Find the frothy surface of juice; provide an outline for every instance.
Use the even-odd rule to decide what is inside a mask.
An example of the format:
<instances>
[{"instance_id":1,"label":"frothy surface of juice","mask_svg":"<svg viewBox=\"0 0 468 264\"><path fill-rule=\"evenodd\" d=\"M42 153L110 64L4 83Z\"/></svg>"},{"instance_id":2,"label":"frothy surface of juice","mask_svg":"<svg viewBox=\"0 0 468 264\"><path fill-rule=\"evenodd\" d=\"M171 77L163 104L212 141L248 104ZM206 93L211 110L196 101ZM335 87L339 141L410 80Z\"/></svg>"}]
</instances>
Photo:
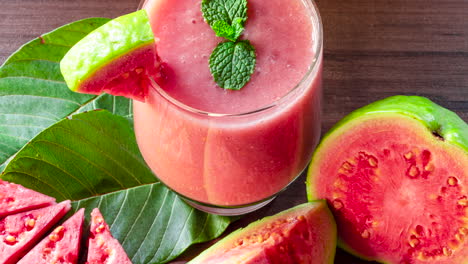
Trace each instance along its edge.
<instances>
[{"instance_id":1,"label":"frothy surface of juice","mask_svg":"<svg viewBox=\"0 0 468 264\"><path fill-rule=\"evenodd\" d=\"M166 81L160 85L167 93L177 100L191 107L205 111L219 113L241 113L254 110L267 105L279 99L298 84L308 70L313 58L313 53L312 27L310 15L301 0L248 0L248 17L242 39L249 39L256 49L257 59L256 69L249 83L239 91L225 90L217 86L209 70L209 56L218 43L226 41L222 38L216 37L213 31L203 18L201 10L201 0L186 0L168 1L161 0L148 2L145 7L150 15L151 24L157 40L157 52L161 59L166 65L165 69Z\"/></svg>"}]
</instances>

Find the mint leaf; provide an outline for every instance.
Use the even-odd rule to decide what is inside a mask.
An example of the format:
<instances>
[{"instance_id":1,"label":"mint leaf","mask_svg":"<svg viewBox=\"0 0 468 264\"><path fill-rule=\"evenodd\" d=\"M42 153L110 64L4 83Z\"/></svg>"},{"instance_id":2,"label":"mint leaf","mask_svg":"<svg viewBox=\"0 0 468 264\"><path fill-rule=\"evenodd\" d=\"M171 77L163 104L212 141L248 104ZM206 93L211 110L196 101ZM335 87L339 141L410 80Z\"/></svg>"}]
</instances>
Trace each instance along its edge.
<instances>
[{"instance_id":1,"label":"mint leaf","mask_svg":"<svg viewBox=\"0 0 468 264\"><path fill-rule=\"evenodd\" d=\"M233 26L229 25L227 22L223 21L216 21L213 25L213 29L215 32L217 36L226 38L227 39L231 41L235 42L241 34L244 28L242 23L243 23L241 19L238 18L233 21Z\"/></svg>"},{"instance_id":2,"label":"mint leaf","mask_svg":"<svg viewBox=\"0 0 468 264\"><path fill-rule=\"evenodd\" d=\"M236 41L244 29L244 24L247 19L247 0L202 0L202 11L205 19L215 32L217 36L224 37L232 41Z\"/></svg>"},{"instance_id":3,"label":"mint leaf","mask_svg":"<svg viewBox=\"0 0 468 264\"><path fill-rule=\"evenodd\" d=\"M210 70L217 84L224 89L239 90L249 81L255 67L256 61L255 49L247 39L242 41L234 42L228 42L220 43L214 50L210 57L209 63L210 65Z\"/></svg>"}]
</instances>

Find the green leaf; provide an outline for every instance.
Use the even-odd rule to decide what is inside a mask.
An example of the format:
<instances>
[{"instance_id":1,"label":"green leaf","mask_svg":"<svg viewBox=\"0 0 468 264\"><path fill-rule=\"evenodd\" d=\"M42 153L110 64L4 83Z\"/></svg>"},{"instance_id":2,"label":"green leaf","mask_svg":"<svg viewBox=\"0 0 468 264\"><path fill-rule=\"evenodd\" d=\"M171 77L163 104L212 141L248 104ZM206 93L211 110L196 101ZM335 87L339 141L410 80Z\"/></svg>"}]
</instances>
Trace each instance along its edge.
<instances>
[{"instance_id":1,"label":"green leaf","mask_svg":"<svg viewBox=\"0 0 468 264\"><path fill-rule=\"evenodd\" d=\"M109 225L114 236L119 239L134 264L165 263L176 257L192 244L213 239L221 234L230 222L229 218L210 215L197 211L184 203L173 193L159 183L146 165L138 150L131 123L128 119L112 114L107 111L93 111L85 113L77 114L54 125L39 134L17 154L5 169L2 179L17 183L45 194L53 196L59 200L72 199L74 208L85 207L89 211L98 206Z\"/></svg>"},{"instance_id":2,"label":"green leaf","mask_svg":"<svg viewBox=\"0 0 468 264\"><path fill-rule=\"evenodd\" d=\"M220 43L214 50L210 57L210 70L217 84L221 87L226 89L239 90L250 80L251 76L254 71L256 62L255 48L251 45L249 41L245 40L244 41Z\"/></svg>"},{"instance_id":3,"label":"green leaf","mask_svg":"<svg viewBox=\"0 0 468 264\"><path fill-rule=\"evenodd\" d=\"M231 41L235 42L241 34L244 28L243 29L242 20L240 19L235 19L232 26L228 24L224 21L216 21L213 25L213 29L215 32L217 36L226 38L227 39Z\"/></svg>"},{"instance_id":4,"label":"green leaf","mask_svg":"<svg viewBox=\"0 0 468 264\"><path fill-rule=\"evenodd\" d=\"M63 120L44 130L26 145L12 160L6 168L2 178L8 181L12 181L54 197L60 200L77 200L127 188L155 182L156 179L140 155L130 121L122 117L116 116L106 111L99 110L86 113L78 114Z\"/></svg>"},{"instance_id":5,"label":"green leaf","mask_svg":"<svg viewBox=\"0 0 468 264\"><path fill-rule=\"evenodd\" d=\"M202 0L202 11L205 19L215 32L217 36L224 37L232 41L236 41L244 29L244 24L247 19L247 0Z\"/></svg>"},{"instance_id":6,"label":"green leaf","mask_svg":"<svg viewBox=\"0 0 468 264\"><path fill-rule=\"evenodd\" d=\"M173 193L159 183L155 183L128 189L100 196L73 202L72 204L75 211L82 207L86 208L88 218L92 208L99 207L111 229L113 236L119 240L134 264L165 263L175 258L192 244L210 240L222 234L230 222L230 218L203 213L189 206Z\"/></svg>"},{"instance_id":7,"label":"green leaf","mask_svg":"<svg viewBox=\"0 0 468 264\"><path fill-rule=\"evenodd\" d=\"M125 98L118 98L107 94L99 96L74 93L67 88L59 69L59 62L66 52L77 42L94 29L106 23L110 19L102 18L92 18L75 22L57 29L27 43L6 60L0 69L0 172L4 169L11 158L30 140L39 133L63 118L78 113L95 109L106 109L114 113L131 118L131 101Z\"/></svg>"}]
</instances>

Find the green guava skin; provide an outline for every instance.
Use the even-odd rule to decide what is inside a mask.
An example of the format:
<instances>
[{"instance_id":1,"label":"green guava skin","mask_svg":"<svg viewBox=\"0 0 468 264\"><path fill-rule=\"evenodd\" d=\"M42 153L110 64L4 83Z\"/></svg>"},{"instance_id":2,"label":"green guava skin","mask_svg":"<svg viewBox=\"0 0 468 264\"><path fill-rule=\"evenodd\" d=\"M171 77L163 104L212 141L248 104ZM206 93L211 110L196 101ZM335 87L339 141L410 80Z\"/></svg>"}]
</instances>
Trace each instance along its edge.
<instances>
[{"instance_id":1,"label":"green guava skin","mask_svg":"<svg viewBox=\"0 0 468 264\"><path fill-rule=\"evenodd\" d=\"M424 97L416 96L393 96L382 100L377 101L354 111L341 120L330 129L323 137L322 142L331 134L338 129L352 120L374 114L393 113L405 115L415 119L425 125L429 130L438 134L443 137L446 142L460 147L468 152L468 125L455 113L434 103L430 100ZM318 148L320 148L320 143Z\"/></svg>"},{"instance_id":2,"label":"green guava skin","mask_svg":"<svg viewBox=\"0 0 468 264\"><path fill-rule=\"evenodd\" d=\"M72 47L63 58L60 63L60 68L63 76L69 88L73 91L82 92L82 85L89 79L94 77L98 71L109 65L115 76L110 76L106 73L104 77L114 77L124 73L124 70L111 64L122 57L124 61L128 60L123 56L150 46L154 46L154 36L150 25L148 16L145 10L140 10L117 18L112 20L91 32ZM149 57L151 57L151 48L148 49ZM121 62L123 66L125 62Z\"/></svg>"},{"instance_id":3,"label":"green guava skin","mask_svg":"<svg viewBox=\"0 0 468 264\"><path fill-rule=\"evenodd\" d=\"M274 227L276 223L286 222L292 219L298 219L298 217L304 217L308 226L311 231L310 236L319 235L313 238L320 242L313 245L308 254L312 256L313 261L309 264L316 263L330 264L334 263L334 259L336 248L337 234L336 225L332 215L325 201L321 200L299 205L270 217L266 217L251 224L230 234L203 252L197 257L187 264L220 264L227 263L231 264L270 263L269 259L275 256L279 250L279 241L288 240L288 235L284 235L284 231L288 232L280 227L274 231L264 231L268 228ZM257 237L268 234L269 238L264 241L259 242L255 242ZM290 244L295 245L301 242L293 239ZM282 259L275 259L276 263L283 263ZM247 241L240 246L237 241ZM248 242L252 237L254 242ZM289 263L294 260L288 259ZM310 262L302 262L305 264Z\"/></svg>"},{"instance_id":4,"label":"green guava skin","mask_svg":"<svg viewBox=\"0 0 468 264\"><path fill-rule=\"evenodd\" d=\"M460 150L457 153L468 155L468 125L457 114L434 103L427 98L416 96L393 96L370 104L354 111L341 120L330 129L324 136L317 148L314 154L310 165L306 182L307 188L307 195L309 200L323 199L327 198L318 194L321 187L316 183L318 176L316 173L319 161L332 141L336 140L342 133L348 129L352 129L357 123L371 119L377 119L383 117L401 116L404 118L409 118L427 128L427 135L424 137L430 137L431 133L434 137L441 137L442 143ZM338 246L350 253L362 259L370 261L377 261L383 263L394 263L391 260L381 259L368 256L357 251L343 241L338 233ZM462 254L451 260L433 263L454 263L449 261L463 264L468 263L468 251L463 249ZM338 227L340 224L337 218Z\"/></svg>"}]
</instances>

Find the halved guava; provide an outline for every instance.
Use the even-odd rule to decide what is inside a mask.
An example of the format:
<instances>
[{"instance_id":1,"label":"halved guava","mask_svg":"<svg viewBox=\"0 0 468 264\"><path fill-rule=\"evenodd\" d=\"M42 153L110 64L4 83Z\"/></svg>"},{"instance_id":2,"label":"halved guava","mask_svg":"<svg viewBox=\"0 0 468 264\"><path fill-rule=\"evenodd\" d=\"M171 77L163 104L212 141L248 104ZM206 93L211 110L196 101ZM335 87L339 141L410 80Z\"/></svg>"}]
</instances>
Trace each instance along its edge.
<instances>
[{"instance_id":1,"label":"halved guava","mask_svg":"<svg viewBox=\"0 0 468 264\"><path fill-rule=\"evenodd\" d=\"M88 244L88 249L87 264L130 264L132 263L124 250L117 239L113 238L109 228L98 208L95 208L91 214L91 227L90 236Z\"/></svg>"},{"instance_id":2,"label":"halved guava","mask_svg":"<svg viewBox=\"0 0 468 264\"><path fill-rule=\"evenodd\" d=\"M91 32L72 47L63 58L60 63L61 72L69 88L76 92L92 94L100 94L104 92L114 95L127 97L145 102L148 91L148 76L157 77L160 63L156 54L154 36L145 10L141 10L114 19Z\"/></svg>"},{"instance_id":3,"label":"halved guava","mask_svg":"<svg viewBox=\"0 0 468 264\"><path fill-rule=\"evenodd\" d=\"M0 220L0 263L5 264L12 264L17 262L41 237L44 234L68 212L70 208L70 201L65 201L58 204L30 211L8 216Z\"/></svg>"},{"instance_id":4,"label":"halved guava","mask_svg":"<svg viewBox=\"0 0 468 264\"><path fill-rule=\"evenodd\" d=\"M55 198L53 198L26 188L20 185L0 180L0 218L5 216L35 209L55 204Z\"/></svg>"},{"instance_id":5,"label":"halved guava","mask_svg":"<svg viewBox=\"0 0 468 264\"><path fill-rule=\"evenodd\" d=\"M251 264L255 263L284 264L320 264L333 263L336 246L336 226L332 215L324 201L316 201L297 206L273 216L267 217L251 224L245 228L235 231L205 251L188 263L193 264L219 264L228 263Z\"/></svg>"},{"instance_id":6,"label":"halved guava","mask_svg":"<svg viewBox=\"0 0 468 264\"><path fill-rule=\"evenodd\" d=\"M353 112L334 126L321 142L314 155L309 169L307 182L309 199L327 199L337 222L340 247L364 259L387 263L402 264L434 263L445 264L468 264L468 202L467 198L468 162L468 125L454 113L437 105L426 98L418 97L395 96L374 103Z\"/></svg>"},{"instance_id":7,"label":"halved guava","mask_svg":"<svg viewBox=\"0 0 468 264\"><path fill-rule=\"evenodd\" d=\"M84 209L81 209L65 222L57 227L46 237L28 253L17 263L19 264L44 264L57 263L76 264L79 256L80 243L84 218Z\"/></svg>"}]
</instances>

